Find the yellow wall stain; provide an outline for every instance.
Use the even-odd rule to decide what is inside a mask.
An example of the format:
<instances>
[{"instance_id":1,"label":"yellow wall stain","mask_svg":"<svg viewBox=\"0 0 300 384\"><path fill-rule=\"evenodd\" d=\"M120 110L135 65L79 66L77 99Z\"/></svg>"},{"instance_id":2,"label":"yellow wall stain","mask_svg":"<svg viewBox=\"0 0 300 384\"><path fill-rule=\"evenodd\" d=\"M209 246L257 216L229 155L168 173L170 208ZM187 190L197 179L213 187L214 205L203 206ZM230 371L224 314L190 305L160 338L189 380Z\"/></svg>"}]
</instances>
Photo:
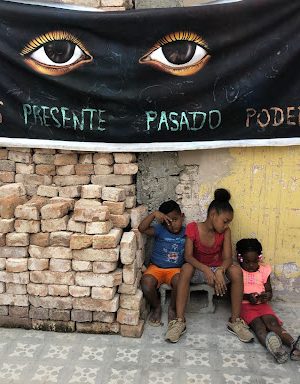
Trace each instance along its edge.
<instances>
[{"instance_id":1,"label":"yellow wall stain","mask_svg":"<svg viewBox=\"0 0 300 384\"><path fill-rule=\"evenodd\" d=\"M228 149L228 154L231 158L229 173L213 182L206 181L199 184L199 198L210 192L212 194L215 188L223 187L229 190L232 196L231 202L235 212L234 220L231 225L233 241L233 247L238 239L245 237L257 237L262 243L265 261L275 266L290 263L296 263L299 271L300 263L300 146L292 147L273 147L239 148ZM300 276L300 273L292 273L293 277ZM274 270L281 271L280 267Z\"/></svg>"}]
</instances>

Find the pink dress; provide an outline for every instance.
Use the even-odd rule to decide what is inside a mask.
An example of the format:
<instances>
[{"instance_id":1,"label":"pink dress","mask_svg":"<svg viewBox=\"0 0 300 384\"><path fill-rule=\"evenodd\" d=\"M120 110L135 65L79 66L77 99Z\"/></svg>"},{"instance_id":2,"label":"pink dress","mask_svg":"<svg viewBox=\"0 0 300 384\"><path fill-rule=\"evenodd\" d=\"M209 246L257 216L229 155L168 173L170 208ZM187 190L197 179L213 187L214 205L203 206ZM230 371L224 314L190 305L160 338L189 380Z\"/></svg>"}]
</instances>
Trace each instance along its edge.
<instances>
[{"instance_id":1,"label":"pink dress","mask_svg":"<svg viewBox=\"0 0 300 384\"><path fill-rule=\"evenodd\" d=\"M244 282L244 294L256 293L260 294L265 291L264 285L266 284L271 272L271 266L267 264L265 265L260 265L258 270L255 272L249 272L242 269ZM255 319L264 315L271 315L275 317L281 326L282 322L277 316L270 305L267 303L252 304L247 300L243 300L242 304L241 309L240 317L249 325Z\"/></svg>"}]
</instances>

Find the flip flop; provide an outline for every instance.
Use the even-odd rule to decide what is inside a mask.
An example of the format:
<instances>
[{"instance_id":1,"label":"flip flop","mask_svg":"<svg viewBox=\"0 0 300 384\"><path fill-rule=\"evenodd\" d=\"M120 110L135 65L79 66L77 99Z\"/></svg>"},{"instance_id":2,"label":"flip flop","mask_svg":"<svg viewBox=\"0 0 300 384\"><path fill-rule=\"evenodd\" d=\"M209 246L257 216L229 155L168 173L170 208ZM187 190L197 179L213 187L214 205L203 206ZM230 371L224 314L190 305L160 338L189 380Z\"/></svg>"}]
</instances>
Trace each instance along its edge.
<instances>
[{"instance_id":1,"label":"flip flop","mask_svg":"<svg viewBox=\"0 0 300 384\"><path fill-rule=\"evenodd\" d=\"M280 338L277 334L273 332L269 332L266 337L266 347L269 352L270 352L277 362L277 363L281 364L285 363L288 359L289 358L289 354L287 352L283 347L282 342Z\"/></svg>"},{"instance_id":2,"label":"flip flop","mask_svg":"<svg viewBox=\"0 0 300 384\"><path fill-rule=\"evenodd\" d=\"M148 324L154 327L158 327L164 324L159 320L153 320L149 319L148 322Z\"/></svg>"},{"instance_id":3,"label":"flip flop","mask_svg":"<svg viewBox=\"0 0 300 384\"><path fill-rule=\"evenodd\" d=\"M300 361L300 354L296 355L295 353L294 355L295 350L300 350L300 337L299 335L297 339L294 343L291 350L290 355L290 359L294 361Z\"/></svg>"}]
</instances>

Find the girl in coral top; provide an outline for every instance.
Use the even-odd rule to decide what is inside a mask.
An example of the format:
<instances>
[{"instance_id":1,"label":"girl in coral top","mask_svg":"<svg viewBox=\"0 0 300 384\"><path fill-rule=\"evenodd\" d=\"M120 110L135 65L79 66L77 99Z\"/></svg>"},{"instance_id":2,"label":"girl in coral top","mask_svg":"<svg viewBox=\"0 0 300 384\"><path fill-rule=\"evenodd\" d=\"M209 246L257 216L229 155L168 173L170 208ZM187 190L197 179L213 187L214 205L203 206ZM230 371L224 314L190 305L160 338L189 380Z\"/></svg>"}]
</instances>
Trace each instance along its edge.
<instances>
[{"instance_id":1,"label":"girl in coral top","mask_svg":"<svg viewBox=\"0 0 300 384\"><path fill-rule=\"evenodd\" d=\"M234 265L232 258L231 234L229 225L233 218L233 208L229 202L231 195L226 189L217 189L214 194L214 199L210 204L208 208L206 221L202 222L193 222L188 224L186 228L185 257L186 262L181 269L177 290L176 303L176 319L169 322L166 336L166 340L174 343L178 341L182 334L186 331L185 310L189 294L189 289L190 283L206 283L214 287L216 294L221 296L225 293L227 288L226 284L231 281L231 316L227 324L228 331L234 334L243 342L249 342L254 339L253 334L249 331L248 327L240 317L240 311L243 293L242 271L239 265Z\"/></svg>"},{"instance_id":2,"label":"girl in coral top","mask_svg":"<svg viewBox=\"0 0 300 384\"><path fill-rule=\"evenodd\" d=\"M282 322L277 316L268 302L272 297L272 290L270 278L271 270L271 266L267 264L262 264L262 247L260 242L256 239L242 239L236 243L237 256L243 271L244 288L244 292L241 312L241 316L254 332L260 342L274 357L278 363L285 363L288 359L289 355L282 343L286 345L290 348L290 359L300 361L300 335L295 342L291 335L282 327Z\"/></svg>"}]
</instances>

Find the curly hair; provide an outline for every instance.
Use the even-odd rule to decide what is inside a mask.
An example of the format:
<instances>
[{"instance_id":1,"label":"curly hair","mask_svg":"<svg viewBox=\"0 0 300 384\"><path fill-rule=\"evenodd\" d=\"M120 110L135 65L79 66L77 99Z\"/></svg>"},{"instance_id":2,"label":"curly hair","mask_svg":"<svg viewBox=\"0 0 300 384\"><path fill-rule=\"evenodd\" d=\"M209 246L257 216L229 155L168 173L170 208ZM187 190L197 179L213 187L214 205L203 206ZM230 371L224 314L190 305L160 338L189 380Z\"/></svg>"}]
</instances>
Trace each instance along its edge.
<instances>
[{"instance_id":1,"label":"curly hair","mask_svg":"<svg viewBox=\"0 0 300 384\"><path fill-rule=\"evenodd\" d=\"M253 251L258 253L256 254L260 255L262 252L262 246L260 242L255 238L246 238L239 240L236 244L236 250L238 254L242 255L246 253L246 252Z\"/></svg>"}]
</instances>

